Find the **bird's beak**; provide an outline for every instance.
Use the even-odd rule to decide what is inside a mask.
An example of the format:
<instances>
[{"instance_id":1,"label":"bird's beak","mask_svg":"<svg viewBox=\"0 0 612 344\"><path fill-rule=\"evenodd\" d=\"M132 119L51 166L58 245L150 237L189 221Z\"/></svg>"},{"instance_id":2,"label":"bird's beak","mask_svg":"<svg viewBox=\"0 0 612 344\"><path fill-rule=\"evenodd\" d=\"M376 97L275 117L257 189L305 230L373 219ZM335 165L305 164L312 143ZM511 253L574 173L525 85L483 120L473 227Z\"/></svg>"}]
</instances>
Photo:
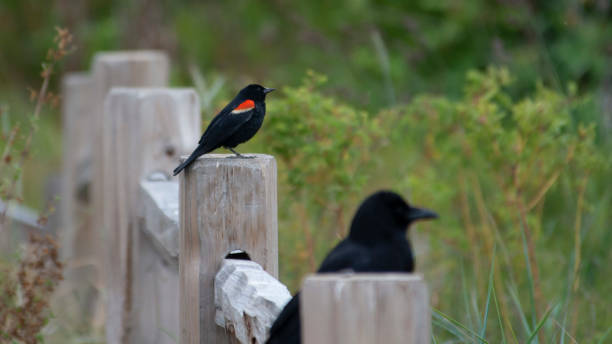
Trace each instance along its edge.
<instances>
[{"instance_id":1,"label":"bird's beak","mask_svg":"<svg viewBox=\"0 0 612 344\"><path fill-rule=\"evenodd\" d=\"M264 88L263 93L266 94L271 92L275 90L274 88Z\"/></svg>"},{"instance_id":2,"label":"bird's beak","mask_svg":"<svg viewBox=\"0 0 612 344\"><path fill-rule=\"evenodd\" d=\"M408 216L410 221L422 220L427 219L434 219L438 218L438 214L431 210L423 208L411 207Z\"/></svg>"}]
</instances>

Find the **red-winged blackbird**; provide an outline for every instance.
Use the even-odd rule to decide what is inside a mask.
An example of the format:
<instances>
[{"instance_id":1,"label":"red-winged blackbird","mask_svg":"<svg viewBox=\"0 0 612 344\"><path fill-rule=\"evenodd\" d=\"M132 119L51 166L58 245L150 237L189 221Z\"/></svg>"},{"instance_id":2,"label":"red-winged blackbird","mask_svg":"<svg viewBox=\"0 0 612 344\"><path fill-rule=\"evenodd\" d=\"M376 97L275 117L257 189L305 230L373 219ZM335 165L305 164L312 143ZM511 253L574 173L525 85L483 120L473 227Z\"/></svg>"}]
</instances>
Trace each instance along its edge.
<instances>
[{"instance_id":1,"label":"red-winged blackbird","mask_svg":"<svg viewBox=\"0 0 612 344\"><path fill-rule=\"evenodd\" d=\"M216 115L207 128L198 143L199 145L189 157L173 171L174 176L179 173L196 159L200 156L221 147L227 148L233 152L237 157L244 157L233 149L238 145L247 141L253 137L262 125L265 114L265 100L266 94L274 90L273 88L266 88L260 85L255 84L251 84L242 89L232 101Z\"/></svg>"},{"instance_id":2,"label":"red-winged blackbird","mask_svg":"<svg viewBox=\"0 0 612 344\"><path fill-rule=\"evenodd\" d=\"M414 268L414 261L409 241L406 237L406 232L410 224L417 220L437 218L437 214L429 210L411 206L395 193L387 191L379 191L366 199L358 209L352 221L349 235L326 256L317 273L326 273L343 271L362 272L412 272ZM301 336L298 293L288 302L275 321L271 329L267 344L296 344L301 342Z\"/></svg>"}]
</instances>

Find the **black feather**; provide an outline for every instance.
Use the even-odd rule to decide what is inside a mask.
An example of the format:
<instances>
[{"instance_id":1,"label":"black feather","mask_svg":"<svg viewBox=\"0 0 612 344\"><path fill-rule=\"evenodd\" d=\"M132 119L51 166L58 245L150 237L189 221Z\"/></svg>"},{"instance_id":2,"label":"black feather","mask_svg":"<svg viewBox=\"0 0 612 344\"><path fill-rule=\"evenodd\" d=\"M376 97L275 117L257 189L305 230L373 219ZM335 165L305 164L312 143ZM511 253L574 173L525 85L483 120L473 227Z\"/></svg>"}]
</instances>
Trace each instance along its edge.
<instances>
[{"instance_id":1,"label":"black feather","mask_svg":"<svg viewBox=\"0 0 612 344\"><path fill-rule=\"evenodd\" d=\"M327 256L319 268L318 273L328 273L346 270L357 272L412 272L414 268L414 261L409 241L406 237L406 230L412 222L420 219L433 218L437 215L431 211L410 206L397 194L386 191L380 191L367 198L360 206L352 221L349 236L338 244ZM301 336L299 308L299 292L289 302L281 312L271 328L267 344L296 344L301 343Z\"/></svg>"},{"instance_id":2,"label":"black feather","mask_svg":"<svg viewBox=\"0 0 612 344\"><path fill-rule=\"evenodd\" d=\"M179 173L201 155L209 153L214 150L221 147L234 148L238 145L247 141L255 135L262 125L265 115L265 96L273 89L268 89L256 84L252 84L242 89L234 99L219 112L211 122L198 142L198 146L190 156L173 171L173 176ZM232 113L238 106L248 100L253 100L255 107L251 110L240 113Z\"/></svg>"}]
</instances>

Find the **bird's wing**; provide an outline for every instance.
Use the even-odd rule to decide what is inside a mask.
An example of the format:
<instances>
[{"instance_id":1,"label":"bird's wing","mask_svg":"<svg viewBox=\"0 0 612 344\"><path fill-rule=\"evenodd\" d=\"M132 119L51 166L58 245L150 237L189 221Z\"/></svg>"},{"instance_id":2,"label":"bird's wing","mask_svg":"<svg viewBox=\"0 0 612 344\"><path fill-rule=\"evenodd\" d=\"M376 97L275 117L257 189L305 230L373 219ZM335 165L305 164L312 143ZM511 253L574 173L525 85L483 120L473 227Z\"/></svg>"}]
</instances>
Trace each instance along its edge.
<instances>
[{"instance_id":1,"label":"bird's wing","mask_svg":"<svg viewBox=\"0 0 612 344\"><path fill-rule=\"evenodd\" d=\"M360 271L355 268L367 265L370 260L369 248L354 242L349 239L345 239L336 246L327 256L322 263L318 271L322 273L327 272L338 272L346 270Z\"/></svg>"},{"instance_id":2,"label":"bird's wing","mask_svg":"<svg viewBox=\"0 0 612 344\"><path fill-rule=\"evenodd\" d=\"M219 147L222 142L233 134L245 123L251 118L254 112L253 110L238 114L227 114L216 117L211 123L198 143L210 148L211 150Z\"/></svg>"},{"instance_id":3,"label":"bird's wing","mask_svg":"<svg viewBox=\"0 0 612 344\"><path fill-rule=\"evenodd\" d=\"M299 292L291 299L283 309L275 321L270 330L270 336L266 344L292 344L299 343L301 334L300 328L299 299ZM335 272L352 269L354 262L363 263L365 258L367 258L367 248L353 242L346 238L336 246L327 256L317 272Z\"/></svg>"},{"instance_id":4,"label":"bird's wing","mask_svg":"<svg viewBox=\"0 0 612 344\"><path fill-rule=\"evenodd\" d=\"M345 239L336 246L327 256L317 272L321 273L340 272L349 270L356 272L412 271L412 264L409 268L405 263L402 254L394 254L395 247L387 243L382 243L372 246L368 246L353 241L349 239ZM301 330L300 332L299 292L287 304L280 313L270 330L270 337L266 344L295 344L300 342Z\"/></svg>"},{"instance_id":5,"label":"bird's wing","mask_svg":"<svg viewBox=\"0 0 612 344\"><path fill-rule=\"evenodd\" d=\"M299 301L299 293L297 293L287 304L280 313L270 329L270 335L266 344L288 344L299 343L301 335L300 326Z\"/></svg>"},{"instance_id":6,"label":"bird's wing","mask_svg":"<svg viewBox=\"0 0 612 344\"><path fill-rule=\"evenodd\" d=\"M216 115L208 126L198 143L199 144L205 143L208 146L215 146L226 138L230 136L243 124L247 122L253 115L255 106L254 102L250 100L243 101L245 102L232 101Z\"/></svg>"},{"instance_id":7,"label":"bird's wing","mask_svg":"<svg viewBox=\"0 0 612 344\"><path fill-rule=\"evenodd\" d=\"M391 243L384 242L368 246L346 239L343 241L330 252L321 265L318 271L319 273L348 271L357 272L400 272L404 271L409 272L413 270L414 264L412 255L408 242L402 243L401 238Z\"/></svg>"}]
</instances>

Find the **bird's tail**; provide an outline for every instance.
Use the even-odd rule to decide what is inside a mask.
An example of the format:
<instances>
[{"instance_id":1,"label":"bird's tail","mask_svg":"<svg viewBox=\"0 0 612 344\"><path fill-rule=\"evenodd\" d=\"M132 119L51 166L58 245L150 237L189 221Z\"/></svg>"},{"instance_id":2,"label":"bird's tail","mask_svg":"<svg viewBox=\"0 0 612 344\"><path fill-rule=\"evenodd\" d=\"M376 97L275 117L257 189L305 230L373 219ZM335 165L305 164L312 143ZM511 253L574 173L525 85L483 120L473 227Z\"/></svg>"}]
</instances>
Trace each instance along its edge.
<instances>
[{"instance_id":1,"label":"bird's tail","mask_svg":"<svg viewBox=\"0 0 612 344\"><path fill-rule=\"evenodd\" d=\"M173 176L175 176L178 174L189 165L196 159L201 155L206 153L205 151L201 150L201 147L198 147L186 160L177 167L175 168L173 172Z\"/></svg>"}]
</instances>

